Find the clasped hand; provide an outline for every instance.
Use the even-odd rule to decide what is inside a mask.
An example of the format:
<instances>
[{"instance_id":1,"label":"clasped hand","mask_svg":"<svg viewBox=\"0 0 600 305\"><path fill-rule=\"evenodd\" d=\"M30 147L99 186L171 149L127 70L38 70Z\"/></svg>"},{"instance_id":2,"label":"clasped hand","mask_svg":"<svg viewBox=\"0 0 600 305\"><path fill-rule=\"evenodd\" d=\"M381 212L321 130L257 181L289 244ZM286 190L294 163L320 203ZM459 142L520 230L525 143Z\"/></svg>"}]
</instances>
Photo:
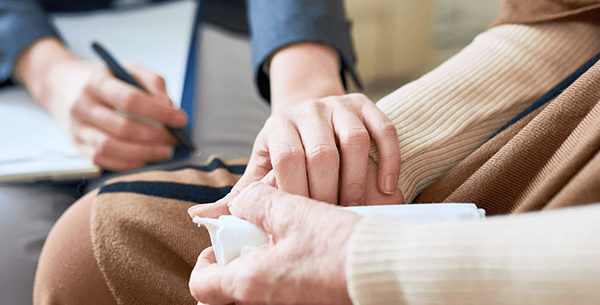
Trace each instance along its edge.
<instances>
[{"instance_id":1,"label":"clasped hand","mask_svg":"<svg viewBox=\"0 0 600 305\"><path fill-rule=\"evenodd\" d=\"M348 241L360 216L327 203L346 205L389 204L403 203L403 195L396 186L400 168L400 157L395 128L385 115L363 95L352 94L305 102L271 116L257 137L246 172L226 197L216 203L193 206L189 211L190 216L213 217L229 214L248 220L264 230L270 237L270 242L224 265L217 265L212 247L205 249L200 255L190 279L190 292L200 303L213 305L230 303L243 304L351 304L346 287L345 269ZM381 158L379 166L369 158L370 138L375 139Z\"/></svg>"},{"instance_id":2,"label":"clasped hand","mask_svg":"<svg viewBox=\"0 0 600 305\"><path fill-rule=\"evenodd\" d=\"M308 197L321 201L343 205L383 204L403 202L403 198L397 184L400 168L400 155L395 125L363 94L349 94L306 101L274 112L266 122L255 141L251 157L245 172L230 194L221 201L222 205L231 200L246 186L265 177L269 172L273 171L278 188L283 191ZM369 157L371 139L375 141L379 152L379 165ZM221 209L226 214L226 208Z\"/></svg>"}]
</instances>

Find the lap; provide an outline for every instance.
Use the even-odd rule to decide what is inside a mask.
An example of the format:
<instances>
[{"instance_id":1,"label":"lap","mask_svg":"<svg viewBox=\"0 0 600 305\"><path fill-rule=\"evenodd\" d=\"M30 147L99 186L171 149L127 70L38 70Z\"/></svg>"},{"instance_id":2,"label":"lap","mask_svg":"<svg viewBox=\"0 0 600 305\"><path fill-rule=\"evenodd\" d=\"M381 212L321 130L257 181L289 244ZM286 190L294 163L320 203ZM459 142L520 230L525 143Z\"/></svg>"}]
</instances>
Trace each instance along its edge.
<instances>
[{"instance_id":1,"label":"lap","mask_svg":"<svg viewBox=\"0 0 600 305\"><path fill-rule=\"evenodd\" d=\"M99 191L98 196L93 198L90 214L89 234L95 262L102 274L102 280L119 302L126 304L145 304L161 302L165 304L196 304L189 293L188 284L189 276L199 253L210 244L210 239L205 229L196 227L191 221L186 210L194 204L216 201L228 193L231 187L239 178L244 169L245 160L234 161L226 163L216 159L203 166L188 167L172 171L156 171L121 177L108 181ZM53 299L48 294L60 294L73 289L76 284L64 279L60 284L62 291L48 291L40 293L39 298ZM50 272L60 273L62 271L52 267L60 263L58 259L48 260L45 248L42 260ZM68 211L55 227L69 227L76 224L78 218L68 216ZM62 249L56 245L61 240L53 238L54 230L45 247ZM85 205L86 201L76 202L75 207ZM64 231L60 236L69 235L77 234ZM60 252L55 252L53 257L61 257ZM45 278L57 278L51 274ZM86 249L75 249L75 253ZM85 267L88 263L78 262ZM74 250L64 249L65 252Z\"/></svg>"},{"instance_id":2,"label":"lap","mask_svg":"<svg viewBox=\"0 0 600 305\"><path fill-rule=\"evenodd\" d=\"M13 185L11 186L0 186L0 243L1 247L0 256L0 293L5 304L31 304L31 298L34 276L38 258L44 242L53 224L68 207L73 202L80 196L77 185L48 186L32 185Z\"/></svg>"}]
</instances>

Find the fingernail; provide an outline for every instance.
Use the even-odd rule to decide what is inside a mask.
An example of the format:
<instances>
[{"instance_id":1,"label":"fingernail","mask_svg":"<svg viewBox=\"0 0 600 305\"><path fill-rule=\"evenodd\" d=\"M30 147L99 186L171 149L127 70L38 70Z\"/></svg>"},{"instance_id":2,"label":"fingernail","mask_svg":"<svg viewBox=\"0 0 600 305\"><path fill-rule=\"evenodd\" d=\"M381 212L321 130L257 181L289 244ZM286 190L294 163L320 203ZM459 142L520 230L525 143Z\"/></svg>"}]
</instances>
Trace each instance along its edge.
<instances>
[{"instance_id":1,"label":"fingernail","mask_svg":"<svg viewBox=\"0 0 600 305\"><path fill-rule=\"evenodd\" d=\"M393 174L390 174L386 176L384 185L386 194L390 195L394 193L396 191L397 187L397 176Z\"/></svg>"}]
</instances>

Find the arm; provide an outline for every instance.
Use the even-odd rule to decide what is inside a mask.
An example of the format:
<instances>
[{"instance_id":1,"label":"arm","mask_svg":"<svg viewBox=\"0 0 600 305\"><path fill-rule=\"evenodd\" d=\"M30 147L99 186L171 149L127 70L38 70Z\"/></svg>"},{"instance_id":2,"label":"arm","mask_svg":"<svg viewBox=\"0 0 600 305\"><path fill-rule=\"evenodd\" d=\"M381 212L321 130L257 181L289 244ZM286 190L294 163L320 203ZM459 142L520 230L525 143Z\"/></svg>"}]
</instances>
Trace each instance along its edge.
<instances>
[{"instance_id":1,"label":"arm","mask_svg":"<svg viewBox=\"0 0 600 305\"><path fill-rule=\"evenodd\" d=\"M305 0L301 1L293 0L272 1L266 0L248 0L248 11L253 52L252 58L257 86L262 96L269 100L271 91L269 77L264 68L264 64L279 50L286 46L302 42L312 42L327 46L337 54L339 62L335 71L340 74L338 80L343 81L345 72L350 72L356 81L356 73L354 69L355 60L349 32L349 24L346 18L342 0L321 1L317 0Z\"/></svg>"},{"instance_id":2,"label":"arm","mask_svg":"<svg viewBox=\"0 0 600 305\"><path fill-rule=\"evenodd\" d=\"M476 37L474 41L451 59L417 80L402 87L380 100L377 105L395 124L403 163L398 183L407 201L411 202L421 190L467 156L502 126L597 53L600 48L600 37L596 34L600 28L597 24L571 22L567 23L550 23L535 25L504 25L492 28ZM379 156L374 147L371 154L375 160Z\"/></svg>"},{"instance_id":3,"label":"arm","mask_svg":"<svg viewBox=\"0 0 600 305\"><path fill-rule=\"evenodd\" d=\"M104 66L81 60L68 51L63 44L55 38L43 38L33 43L18 59L16 73L33 95L54 117L62 128L72 139L82 154L100 166L113 170L127 170L142 166L148 162L166 159L171 155L170 146L176 143L173 137L162 127L131 118L123 112L146 118L169 126L183 126L186 120L185 115L180 109L176 109L167 95L164 80L154 73L136 65L130 65L126 68L151 92L148 94L116 79ZM119 113L116 109L124 111Z\"/></svg>"},{"instance_id":4,"label":"arm","mask_svg":"<svg viewBox=\"0 0 600 305\"><path fill-rule=\"evenodd\" d=\"M354 60L342 1L249 1L254 61L258 86L263 95L271 98L272 114L257 137L248 168L226 201L251 182L259 180L273 169L280 188L288 192L299 194L332 203L349 204L367 204L367 178L369 170L376 170L368 156L370 138L374 140L384 154L377 180L382 197L377 198L378 203L402 203L402 197L395 185L400 168L395 129L390 121L363 95L358 94L344 95L343 73L352 67ZM270 75L270 87L264 87L266 76ZM264 72L265 61L269 62L269 73Z\"/></svg>"},{"instance_id":5,"label":"arm","mask_svg":"<svg viewBox=\"0 0 600 305\"><path fill-rule=\"evenodd\" d=\"M600 227L600 204L559 210L489 218L485 220L416 225L377 215L360 217L354 213L303 197L287 194L262 183L249 185L230 205L229 210L233 215L250 221L273 237L269 243L253 250L224 265L216 264L211 247L203 251L190 278L190 290L197 300L207 303L224 304L235 302L297 304L409 304L595 304L600 297L600 241L597 237Z\"/></svg>"},{"instance_id":6,"label":"arm","mask_svg":"<svg viewBox=\"0 0 600 305\"><path fill-rule=\"evenodd\" d=\"M538 304L594 304L600 297L600 240L596 237L599 230L600 204L588 206L510 216L493 217L483 221L424 225L408 225L382 216L367 216L359 222L350 241L346 267L348 290L355 304L388 304L402 302L406 304L430 304L442 302L446 304L513 304L517 303Z\"/></svg>"},{"instance_id":7,"label":"arm","mask_svg":"<svg viewBox=\"0 0 600 305\"><path fill-rule=\"evenodd\" d=\"M12 77L20 80L29 90L36 100L42 104L55 118L63 129L72 139L82 154L100 166L114 170L126 170L141 166L147 162L165 159L170 156L170 146L176 142L164 129L137 121L116 112L117 108L167 125L178 126L185 124L185 114L180 110L173 108L170 100L166 95L162 79L157 75L140 67L130 65L131 72L152 92L152 96L145 95L117 81L104 69L98 65L82 61L69 52L57 38L57 34L49 23L43 10L35 0L0 0L0 82Z\"/></svg>"}]
</instances>

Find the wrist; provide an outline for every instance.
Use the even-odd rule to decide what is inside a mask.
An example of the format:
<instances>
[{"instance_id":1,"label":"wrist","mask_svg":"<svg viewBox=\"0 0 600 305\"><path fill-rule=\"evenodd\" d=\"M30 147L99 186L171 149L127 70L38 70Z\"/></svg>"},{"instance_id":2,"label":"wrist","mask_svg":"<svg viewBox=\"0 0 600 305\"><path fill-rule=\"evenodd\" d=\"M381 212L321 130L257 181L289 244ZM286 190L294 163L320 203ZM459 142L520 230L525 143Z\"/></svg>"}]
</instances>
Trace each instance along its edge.
<instances>
[{"instance_id":1,"label":"wrist","mask_svg":"<svg viewBox=\"0 0 600 305\"><path fill-rule=\"evenodd\" d=\"M274 54L270 63L271 91L271 102L274 113L279 110L304 101L335 95L343 95L345 91L341 80L339 60L337 53L332 49L324 45L313 43L300 43L288 46L278 51Z\"/></svg>"},{"instance_id":2,"label":"wrist","mask_svg":"<svg viewBox=\"0 0 600 305\"><path fill-rule=\"evenodd\" d=\"M45 102L53 87L51 83L53 73L55 73L56 67L60 66L66 63L79 61L79 59L75 56L56 38L44 38L37 41L26 50L20 57L17 62L15 73L17 77L29 90L33 96L45 106Z\"/></svg>"}]
</instances>

